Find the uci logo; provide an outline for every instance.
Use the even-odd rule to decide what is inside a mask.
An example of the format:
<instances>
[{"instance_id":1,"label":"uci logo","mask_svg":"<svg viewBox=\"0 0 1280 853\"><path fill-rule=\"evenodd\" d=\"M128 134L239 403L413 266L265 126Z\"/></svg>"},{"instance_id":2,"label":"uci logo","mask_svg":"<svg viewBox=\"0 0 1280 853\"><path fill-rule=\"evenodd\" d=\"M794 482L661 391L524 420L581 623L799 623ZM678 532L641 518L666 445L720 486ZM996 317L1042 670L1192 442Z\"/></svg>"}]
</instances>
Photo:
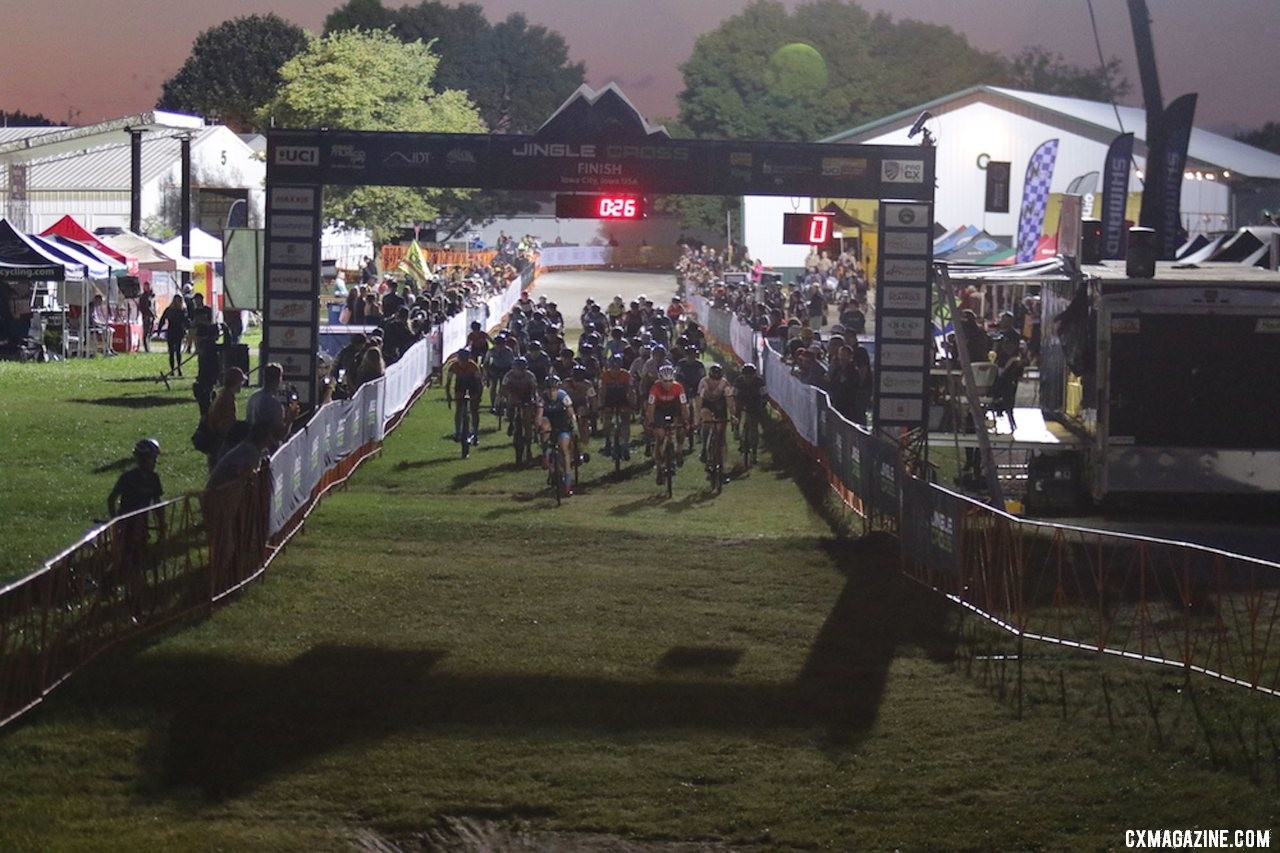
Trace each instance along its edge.
<instances>
[{"instance_id":1,"label":"uci logo","mask_svg":"<svg viewBox=\"0 0 1280 853\"><path fill-rule=\"evenodd\" d=\"M275 152L275 165L312 166L319 165L319 148L312 146L279 146Z\"/></svg>"}]
</instances>

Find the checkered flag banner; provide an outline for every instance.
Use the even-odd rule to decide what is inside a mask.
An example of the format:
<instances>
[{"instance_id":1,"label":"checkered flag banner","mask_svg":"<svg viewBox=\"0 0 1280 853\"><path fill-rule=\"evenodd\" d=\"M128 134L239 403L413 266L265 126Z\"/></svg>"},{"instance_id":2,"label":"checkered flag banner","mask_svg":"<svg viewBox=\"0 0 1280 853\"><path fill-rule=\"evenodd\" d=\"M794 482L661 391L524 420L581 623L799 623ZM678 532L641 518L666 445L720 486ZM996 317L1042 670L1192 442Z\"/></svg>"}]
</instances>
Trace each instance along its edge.
<instances>
[{"instance_id":1,"label":"checkered flag banner","mask_svg":"<svg viewBox=\"0 0 1280 853\"><path fill-rule=\"evenodd\" d=\"M1020 210L1016 263L1026 263L1034 260L1043 225L1059 143L1059 139L1052 139L1040 144L1030 159L1025 177L1023 197Z\"/></svg>"}]
</instances>

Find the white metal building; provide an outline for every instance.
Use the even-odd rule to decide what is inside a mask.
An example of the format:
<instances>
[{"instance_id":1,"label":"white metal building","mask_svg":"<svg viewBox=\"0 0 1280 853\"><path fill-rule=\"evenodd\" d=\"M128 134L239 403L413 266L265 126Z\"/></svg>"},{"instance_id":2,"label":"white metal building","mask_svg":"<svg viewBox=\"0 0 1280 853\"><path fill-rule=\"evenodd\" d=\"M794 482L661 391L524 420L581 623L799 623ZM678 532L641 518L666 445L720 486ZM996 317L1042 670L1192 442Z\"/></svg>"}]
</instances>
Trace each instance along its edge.
<instances>
[{"instance_id":1,"label":"white metal building","mask_svg":"<svg viewBox=\"0 0 1280 853\"><path fill-rule=\"evenodd\" d=\"M193 225L220 237L233 204L245 202L248 225L261 227L264 204L265 162L252 146L225 126L207 126L199 117L157 112L80 127L12 127L0 129L0 195L4 215L29 232L38 232L68 213L90 230L102 227L129 227L131 200L131 127L144 129L141 148L141 200L143 221L154 217L176 230L180 222L181 136L191 135Z\"/></svg>"},{"instance_id":2,"label":"white metal building","mask_svg":"<svg viewBox=\"0 0 1280 853\"><path fill-rule=\"evenodd\" d=\"M1146 113L1144 109L988 86L976 86L821 140L834 143L910 145L921 138L908 139L908 131L923 111L932 114L925 124L936 142L938 184L935 219L945 226L975 225L993 234L1016 235L1018 211L1028 161L1040 143L1056 138L1060 140L1051 193L1065 193L1074 180L1081 179L1079 192L1086 195L1101 187L1091 173L1101 173L1108 146L1120 132L1135 133L1134 154L1138 172L1131 176L1130 192L1141 192L1140 172L1145 168ZM1191 133L1181 204L1184 225L1190 233L1228 230L1251 223L1237 207L1241 188L1280 180L1280 156L1199 128ZM983 155L991 160L1012 162L1011 201L1009 213L984 213L985 173L977 164Z\"/></svg>"}]
</instances>

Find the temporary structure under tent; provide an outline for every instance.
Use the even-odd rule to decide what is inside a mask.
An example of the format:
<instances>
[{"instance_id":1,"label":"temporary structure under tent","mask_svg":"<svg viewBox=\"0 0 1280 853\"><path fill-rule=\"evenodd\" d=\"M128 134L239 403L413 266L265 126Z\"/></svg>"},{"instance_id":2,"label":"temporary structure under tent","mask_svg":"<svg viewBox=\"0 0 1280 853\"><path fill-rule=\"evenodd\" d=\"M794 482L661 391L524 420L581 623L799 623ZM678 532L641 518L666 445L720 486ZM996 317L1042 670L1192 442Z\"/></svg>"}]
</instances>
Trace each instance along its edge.
<instances>
[{"instance_id":1,"label":"temporary structure under tent","mask_svg":"<svg viewBox=\"0 0 1280 853\"><path fill-rule=\"evenodd\" d=\"M70 239L87 246L124 264L127 274L135 276L138 272L138 263L136 258L109 245L86 229L70 215L65 215L40 234L44 237L56 236Z\"/></svg>"},{"instance_id":2,"label":"temporary structure under tent","mask_svg":"<svg viewBox=\"0 0 1280 853\"><path fill-rule=\"evenodd\" d=\"M223 245L220 239L198 228L191 228L189 241L190 249L188 257L194 262L205 261L223 261ZM180 235L160 244L160 249L167 254L181 256L182 250L182 239Z\"/></svg>"}]
</instances>

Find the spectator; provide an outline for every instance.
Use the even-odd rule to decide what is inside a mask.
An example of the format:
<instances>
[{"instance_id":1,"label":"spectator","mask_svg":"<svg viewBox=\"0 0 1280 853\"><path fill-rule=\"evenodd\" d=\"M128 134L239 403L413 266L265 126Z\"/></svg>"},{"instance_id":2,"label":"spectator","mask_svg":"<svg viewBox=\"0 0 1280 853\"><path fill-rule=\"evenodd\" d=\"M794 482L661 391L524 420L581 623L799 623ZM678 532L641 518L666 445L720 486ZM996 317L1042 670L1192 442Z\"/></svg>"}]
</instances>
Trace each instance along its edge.
<instances>
[{"instance_id":1,"label":"spectator","mask_svg":"<svg viewBox=\"0 0 1280 853\"><path fill-rule=\"evenodd\" d=\"M291 427L299 412L296 400L283 401L280 396L284 393L283 382L283 367L278 363L272 362L262 368L263 386L248 399L246 406L246 420L251 426L256 423L263 423L268 426L273 444L283 441L288 435Z\"/></svg>"},{"instance_id":2,"label":"spectator","mask_svg":"<svg viewBox=\"0 0 1280 853\"><path fill-rule=\"evenodd\" d=\"M250 425L241 422L237 424L234 433L228 436L235 441L220 458L210 472L205 486L206 492L239 480L258 469L272 442L271 426L263 421Z\"/></svg>"},{"instance_id":3,"label":"spectator","mask_svg":"<svg viewBox=\"0 0 1280 853\"><path fill-rule=\"evenodd\" d=\"M123 515L160 503L163 493L163 487L156 469L160 448L159 442L151 437L136 442L133 451L135 466L120 475L106 501L110 517Z\"/></svg>"},{"instance_id":4,"label":"spectator","mask_svg":"<svg viewBox=\"0 0 1280 853\"><path fill-rule=\"evenodd\" d=\"M381 348L371 342L366 348L362 354L357 368L355 381L352 387L353 391L368 382L373 381L385 375L385 364Z\"/></svg>"},{"instance_id":5,"label":"spectator","mask_svg":"<svg viewBox=\"0 0 1280 853\"><path fill-rule=\"evenodd\" d=\"M149 345L150 339L154 329L157 317L155 310L155 296L149 282L144 282L141 287L137 302L142 324L142 337L141 344L145 352L150 352Z\"/></svg>"},{"instance_id":6,"label":"spectator","mask_svg":"<svg viewBox=\"0 0 1280 853\"><path fill-rule=\"evenodd\" d=\"M209 471L213 468L220 457L229 446L230 433L237 420L236 396L243 387L248 378L240 368L232 366L227 369L222 387L213 400L204 418L212 437L210 439L213 450L206 454Z\"/></svg>"},{"instance_id":7,"label":"spectator","mask_svg":"<svg viewBox=\"0 0 1280 853\"><path fill-rule=\"evenodd\" d=\"M182 377L182 344L186 336L190 321L184 300L178 295L174 295L169 305L162 314L156 332L164 334L168 351L170 372Z\"/></svg>"}]
</instances>

